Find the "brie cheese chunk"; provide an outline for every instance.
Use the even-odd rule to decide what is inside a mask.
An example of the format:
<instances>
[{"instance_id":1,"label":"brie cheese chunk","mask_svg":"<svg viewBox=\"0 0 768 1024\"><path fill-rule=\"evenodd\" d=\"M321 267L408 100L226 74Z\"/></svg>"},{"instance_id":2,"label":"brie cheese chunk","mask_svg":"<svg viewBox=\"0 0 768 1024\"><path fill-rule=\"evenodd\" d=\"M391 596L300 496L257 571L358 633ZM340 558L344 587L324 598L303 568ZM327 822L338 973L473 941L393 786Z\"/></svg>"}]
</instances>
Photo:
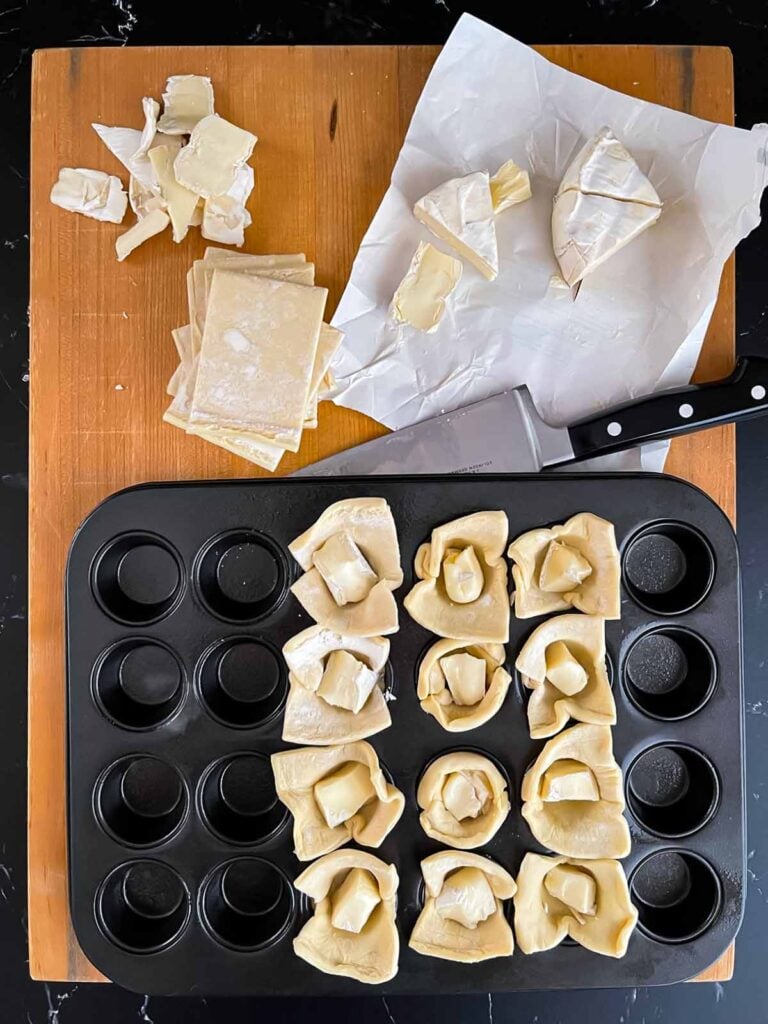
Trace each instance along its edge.
<instances>
[{"instance_id":1,"label":"brie cheese chunk","mask_svg":"<svg viewBox=\"0 0 768 1024\"><path fill-rule=\"evenodd\" d=\"M50 201L65 210L79 213L96 220L121 224L125 214L128 200L119 178L99 171L82 168L65 168L60 169L58 180L51 189Z\"/></svg>"},{"instance_id":2,"label":"brie cheese chunk","mask_svg":"<svg viewBox=\"0 0 768 1024\"><path fill-rule=\"evenodd\" d=\"M381 902L380 892L370 872L362 868L352 868L331 897L331 922L334 928L357 934L363 930L376 906Z\"/></svg>"},{"instance_id":3,"label":"brie cheese chunk","mask_svg":"<svg viewBox=\"0 0 768 1024\"><path fill-rule=\"evenodd\" d=\"M557 761L543 773L541 787L541 799L546 802L575 801L596 801L601 798L594 774L586 764L573 759L562 759Z\"/></svg>"},{"instance_id":4,"label":"brie cheese chunk","mask_svg":"<svg viewBox=\"0 0 768 1024\"><path fill-rule=\"evenodd\" d=\"M180 150L175 160L174 171L177 180L187 188L205 198L223 196L234 185L238 170L244 165L251 155L258 139L255 135L234 125L214 113L203 118L195 125L187 145Z\"/></svg>"},{"instance_id":5,"label":"brie cheese chunk","mask_svg":"<svg viewBox=\"0 0 768 1024\"><path fill-rule=\"evenodd\" d=\"M491 916L497 909L495 897L488 880L483 871L475 867L462 867L447 877L440 892L435 898L435 909L441 918L454 921L466 928L476 929L477 925Z\"/></svg>"},{"instance_id":6,"label":"brie cheese chunk","mask_svg":"<svg viewBox=\"0 0 768 1024\"><path fill-rule=\"evenodd\" d=\"M548 546L539 575L539 589L549 593L565 593L575 590L592 572L592 567L587 559L575 548L562 541L552 540Z\"/></svg>"},{"instance_id":7,"label":"brie cheese chunk","mask_svg":"<svg viewBox=\"0 0 768 1024\"><path fill-rule=\"evenodd\" d=\"M546 678L564 695L571 696L582 691L587 684L588 680L587 672L563 640L557 640L549 645L546 649L545 654Z\"/></svg>"},{"instance_id":8,"label":"brie cheese chunk","mask_svg":"<svg viewBox=\"0 0 768 1024\"><path fill-rule=\"evenodd\" d=\"M490 179L490 185L493 208L495 215L530 198L532 194L528 172L519 167L513 160L507 160Z\"/></svg>"},{"instance_id":9,"label":"brie cheese chunk","mask_svg":"<svg viewBox=\"0 0 768 1024\"><path fill-rule=\"evenodd\" d=\"M379 579L353 538L348 531L343 530L332 535L312 554L312 563L324 581L337 605L341 607L364 600Z\"/></svg>"},{"instance_id":10,"label":"brie cheese chunk","mask_svg":"<svg viewBox=\"0 0 768 1024\"><path fill-rule=\"evenodd\" d=\"M152 211L127 231L117 237L115 244L116 252L118 261L123 261L133 250L153 236L162 232L170 222L169 214L164 210L158 209Z\"/></svg>"},{"instance_id":11,"label":"brie cheese chunk","mask_svg":"<svg viewBox=\"0 0 768 1024\"><path fill-rule=\"evenodd\" d=\"M654 223L661 215L662 203L654 187L638 166L635 160L609 128L604 128L581 149L567 169L555 197L552 218L553 247L564 279L571 288Z\"/></svg>"},{"instance_id":12,"label":"brie cheese chunk","mask_svg":"<svg viewBox=\"0 0 768 1024\"><path fill-rule=\"evenodd\" d=\"M335 828L351 818L370 800L376 796L367 766L359 762L348 762L332 774L318 781L314 787L315 800L329 828Z\"/></svg>"},{"instance_id":13,"label":"brie cheese chunk","mask_svg":"<svg viewBox=\"0 0 768 1024\"><path fill-rule=\"evenodd\" d=\"M162 95L164 110L158 122L158 130L171 135L190 134L198 122L204 117L214 113L214 94L210 78L203 76L191 75L175 75L168 78L165 90Z\"/></svg>"},{"instance_id":14,"label":"brie cheese chunk","mask_svg":"<svg viewBox=\"0 0 768 1024\"><path fill-rule=\"evenodd\" d=\"M445 677L450 696L455 704L461 706L473 706L479 703L485 695L486 689L486 662L481 658L474 656L466 652L451 654L440 659L440 667Z\"/></svg>"},{"instance_id":15,"label":"brie cheese chunk","mask_svg":"<svg viewBox=\"0 0 768 1024\"><path fill-rule=\"evenodd\" d=\"M158 190L146 188L137 177L131 174L129 181L128 197L130 205L139 220L155 209L167 210L167 203L160 194Z\"/></svg>"},{"instance_id":16,"label":"brie cheese chunk","mask_svg":"<svg viewBox=\"0 0 768 1024\"><path fill-rule=\"evenodd\" d=\"M460 261L444 253L429 243L420 242L405 276L396 290L391 306L391 313L396 323L407 323L419 330L430 333L437 329L445 311L447 298L456 286L461 277L462 265Z\"/></svg>"},{"instance_id":17,"label":"brie cheese chunk","mask_svg":"<svg viewBox=\"0 0 768 1024\"><path fill-rule=\"evenodd\" d=\"M468 818L477 818L485 809L491 797L491 793L480 772L457 771L450 774L445 781L442 792L442 797L445 808L458 821L462 821Z\"/></svg>"},{"instance_id":18,"label":"brie cheese chunk","mask_svg":"<svg viewBox=\"0 0 768 1024\"><path fill-rule=\"evenodd\" d=\"M344 708L355 713L360 711L368 699L378 679L378 673L373 671L361 661L348 651L340 649L332 652L329 657L317 693L328 703L334 706Z\"/></svg>"},{"instance_id":19,"label":"brie cheese chunk","mask_svg":"<svg viewBox=\"0 0 768 1024\"><path fill-rule=\"evenodd\" d=\"M588 916L594 916L596 912L597 892L595 878L584 869L563 862L550 869L544 879L544 887L549 894L581 915Z\"/></svg>"},{"instance_id":20,"label":"brie cheese chunk","mask_svg":"<svg viewBox=\"0 0 768 1024\"><path fill-rule=\"evenodd\" d=\"M494 280L498 273L498 252L489 174L484 171L476 171L464 177L449 179L416 202L413 214L438 237L450 245L482 273L488 280Z\"/></svg>"},{"instance_id":21,"label":"brie cheese chunk","mask_svg":"<svg viewBox=\"0 0 768 1024\"><path fill-rule=\"evenodd\" d=\"M474 549L470 544L462 549L450 548L445 553L442 566L444 582L447 595L450 600L460 604L467 604L476 600L481 595L485 581L483 571Z\"/></svg>"},{"instance_id":22,"label":"brie cheese chunk","mask_svg":"<svg viewBox=\"0 0 768 1024\"><path fill-rule=\"evenodd\" d=\"M254 186L254 171L249 165L243 165L237 171L234 182L228 191L223 195L205 199L202 213L201 230L203 237L209 240L240 247L245 243L244 231L253 221L245 206Z\"/></svg>"},{"instance_id":23,"label":"brie cheese chunk","mask_svg":"<svg viewBox=\"0 0 768 1024\"><path fill-rule=\"evenodd\" d=\"M155 172L171 223L174 242L179 243L186 237L198 200L198 196L178 183L173 172L174 155L170 147L160 146L150 150L148 156Z\"/></svg>"}]
</instances>

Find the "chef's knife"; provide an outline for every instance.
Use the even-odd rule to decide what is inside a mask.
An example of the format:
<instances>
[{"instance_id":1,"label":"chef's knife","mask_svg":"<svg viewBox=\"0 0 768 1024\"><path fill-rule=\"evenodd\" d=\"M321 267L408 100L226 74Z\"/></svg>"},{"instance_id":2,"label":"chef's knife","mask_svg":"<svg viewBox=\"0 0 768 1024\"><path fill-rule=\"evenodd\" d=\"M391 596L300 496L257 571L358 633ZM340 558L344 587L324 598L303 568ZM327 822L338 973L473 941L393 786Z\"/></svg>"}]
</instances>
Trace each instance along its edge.
<instances>
[{"instance_id":1,"label":"chef's knife","mask_svg":"<svg viewBox=\"0 0 768 1024\"><path fill-rule=\"evenodd\" d=\"M303 468L295 476L443 473L490 473L529 472L559 466L704 429L722 423L739 422L768 412L768 357L748 356L739 359L732 374L722 380L661 391L583 419L569 427L552 427L539 416L526 385L518 387L458 410L392 433Z\"/></svg>"}]
</instances>

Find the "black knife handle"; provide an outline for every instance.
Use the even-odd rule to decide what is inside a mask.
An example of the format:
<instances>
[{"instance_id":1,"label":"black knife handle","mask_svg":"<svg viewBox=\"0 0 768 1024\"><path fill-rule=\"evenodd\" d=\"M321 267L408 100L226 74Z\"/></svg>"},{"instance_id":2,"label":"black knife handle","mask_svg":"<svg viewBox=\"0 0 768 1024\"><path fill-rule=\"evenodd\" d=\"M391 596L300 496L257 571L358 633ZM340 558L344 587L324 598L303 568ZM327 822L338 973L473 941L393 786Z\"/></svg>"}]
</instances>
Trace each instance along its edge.
<instances>
[{"instance_id":1,"label":"black knife handle","mask_svg":"<svg viewBox=\"0 0 768 1024\"><path fill-rule=\"evenodd\" d=\"M768 357L746 356L739 358L732 374L721 380L665 390L612 408L596 416L586 418L570 426L569 432L574 454L574 461L624 450L631 447L674 437L723 423L737 422L768 413Z\"/></svg>"}]
</instances>

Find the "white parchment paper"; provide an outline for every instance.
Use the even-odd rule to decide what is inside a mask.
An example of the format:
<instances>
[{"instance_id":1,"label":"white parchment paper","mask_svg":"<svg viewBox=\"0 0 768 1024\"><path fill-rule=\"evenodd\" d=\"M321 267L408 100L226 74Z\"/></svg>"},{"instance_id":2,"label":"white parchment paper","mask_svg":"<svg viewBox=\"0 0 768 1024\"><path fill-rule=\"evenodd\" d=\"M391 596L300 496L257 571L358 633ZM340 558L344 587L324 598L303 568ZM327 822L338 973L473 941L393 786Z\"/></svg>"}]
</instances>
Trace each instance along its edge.
<instances>
[{"instance_id":1,"label":"white parchment paper","mask_svg":"<svg viewBox=\"0 0 768 1024\"><path fill-rule=\"evenodd\" d=\"M711 315L724 262L739 241L759 223L759 201L766 182L767 125L749 131L713 123L623 95L556 66L526 46L470 15L463 15L435 64L416 108L388 190L364 238L333 322L347 337L332 366L338 385L332 400L365 413L394 429L465 405L520 383L527 383L541 414L554 424L563 425L612 404L689 380ZM531 172L533 198L499 215L496 220L500 260L499 278L490 283L468 264L435 334L393 325L386 311L420 239L436 241L412 215L413 202L446 179L484 168L492 172L509 157ZM655 186L664 204L660 221L586 279L576 301L552 280L558 269L552 250L550 222L553 195L567 166L582 144L606 124L614 130ZM656 445L642 467L661 469L667 445Z\"/></svg>"}]
</instances>

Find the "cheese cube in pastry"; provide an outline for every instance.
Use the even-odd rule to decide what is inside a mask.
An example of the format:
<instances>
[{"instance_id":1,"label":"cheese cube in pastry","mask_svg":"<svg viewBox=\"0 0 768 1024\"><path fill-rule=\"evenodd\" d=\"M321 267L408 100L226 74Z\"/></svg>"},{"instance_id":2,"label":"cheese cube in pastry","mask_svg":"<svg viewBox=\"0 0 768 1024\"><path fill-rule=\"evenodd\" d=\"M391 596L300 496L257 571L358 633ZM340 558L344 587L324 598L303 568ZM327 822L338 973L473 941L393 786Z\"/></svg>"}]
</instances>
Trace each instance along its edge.
<instances>
[{"instance_id":1,"label":"cheese cube in pastry","mask_svg":"<svg viewBox=\"0 0 768 1024\"><path fill-rule=\"evenodd\" d=\"M565 543L553 540L548 546L540 572L539 585L541 590L552 593L566 593L579 586L592 572L592 568L589 562L576 549Z\"/></svg>"},{"instance_id":2,"label":"cheese cube in pastry","mask_svg":"<svg viewBox=\"0 0 768 1024\"><path fill-rule=\"evenodd\" d=\"M468 818L477 818L485 809L491 794L480 772L471 772L459 771L450 774L445 781L442 792L443 803L447 811L455 817L457 821L462 821Z\"/></svg>"},{"instance_id":3,"label":"cheese cube in pastry","mask_svg":"<svg viewBox=\"0 0 768 1024\"><path fill-rule=\"evenodd\" d=\"M435 906L438 914L444 919L452 920L469 929L475 929L479 923L490 917L496 911L496 900L486 875L477 867L462 867L447 877L440 893L435 900Z\"/></svg>"},{"instance_id":4,"label":"cheese cube in pastry","mask_svg":"<svg viewBox=\"0 0 768 1024\"><path fill-rule=\"evenodd\" d=\"M450 600L460 604L466 604L476 600L482 592L484 583L484 576L480 563L472 546L468 546L462 549L450 548L446 553L443 562L443 574L446 592Z\"/></svg>"},{"instance_id":5,"label":"cheese cube in pastry","mask_svg":"<svg viewBox=\"0 0 768 1024\"><path fill-rule=\"evenodd\" d=\"M594 776L588 766L574 759L563 759L556 762L544 772L542 777L541 796L545 802L572 801L599 801L599 790Z\"/></svg>"},{"instance_id":6,"label":"cheese cube in pastry","mask_svg":"<svg viewBox=\"0 0 768 1024\"><path fill-rule=\"evenodd\" d=\"M476 657L464 651L464 652L452 654L440 659L440 666L447 682L447 686L454 703L460 706L470 706L478 704L485 697L486 679L486 663L484 659Z\"/></svg>"},{"instance_id":7,"label":"cheese cube in pastry","mask_svg":"<svg viewBox=\"0 0 768 1024\"><path fill-rule=\"evenodd\" d=\"M570 696L583 690L587 684L588 678L586 671L580 663L574 656L564 641L560 640L549 645L545 651L546 677L563 695Z\"/></svg>"},{"instance_id":8,"label":"cheese cube in pastry","mask_svg":"<svg viewBox=\"0 0 768 1024\"><path fill-rule=\"evenodd\" d=\"M351 762L346 764L331 775L317 782L314 787L315 800L328 826L332 828L342 824L354 816L359 809L376 795L371 781L369 769L364 764Z\"/></svg>"},{"instance_id":9,"label":"cheese cube in pastry","mask_svg":"<svg viewBox=\"0 0 768 1024\"><path fill-rule=\"evenodd\" d=\"M370 872L360 867L351 869L331 898L332 907L331 922L334 928L353 933L359 934L365 926L375 908L381 901L379 889Z\"/></svg>"},{"instance_id":10,"label":"cheese cube in pastry","mask_svg":"<svg viewBox=\"0 0 768 1024\"><path fill-rule=\"evenodd\" d=\"M329 704L349 710L356 713L365 705L379 675L346 650L335 650L330 655L317 693Z\"/></svg>"},{"instance_id":11,"label":"cheese cube in pastry","mask_svg":"<svg viewBox=\"0 0 768 1024\"><path fill-rule=\"evenodd\" d=\"M544 878L544 887L549 894L571 908L579 914L586 916L593 916L596 912L596 902L597 892L595 879L589 872L576 866L563 863L552 868Z\"/></svg>"},{"instance_id":12,"label":"cheese cube in pastry","mask_svg":"<svg viewBox=\"0 0 768 1024\"><path fill-rule=\"evenodd\" d=\"M312 554L312 562L322 577L338 606L342 607L349 603L357 603L364 600L377 581L378 577L348 531L341 531L328 538L323 545Z\"/></svg>"}]
</instances>

